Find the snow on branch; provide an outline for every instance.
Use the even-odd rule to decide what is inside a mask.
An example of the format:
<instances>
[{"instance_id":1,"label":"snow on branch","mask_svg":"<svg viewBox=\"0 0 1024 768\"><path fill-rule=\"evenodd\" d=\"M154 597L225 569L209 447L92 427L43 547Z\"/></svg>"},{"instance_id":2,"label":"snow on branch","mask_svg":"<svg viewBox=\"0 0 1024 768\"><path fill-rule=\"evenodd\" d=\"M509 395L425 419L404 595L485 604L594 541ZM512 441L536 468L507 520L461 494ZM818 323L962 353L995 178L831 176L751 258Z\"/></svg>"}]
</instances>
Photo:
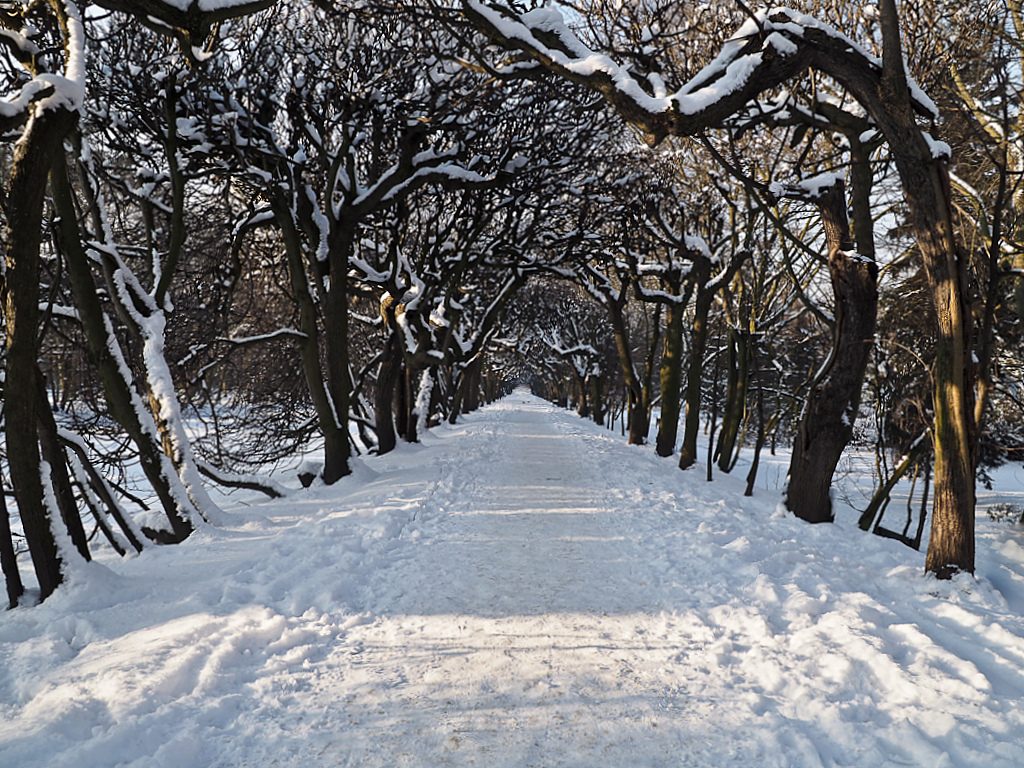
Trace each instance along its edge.
<instances>
[{"instance_id":1,"label":"snow on branch","mask_svg":"<svg viewBox=\"0 0 1024 768\"><path fill-rule=\"evenodd\" d=\"M781 7L758 11L740 27L710 64L675 92L657 96L648 92L625 67L607 56L590 50L573 32L557 9L550 6L519 14L507 6L476 0L462 0L463 13L480 29L506 48L519 50L561 76L599 92L627 120L644 131L647 142L654 147L669 135L692 135L725 123L761 95L812 68L832 77L852 92L862 104L881 105L882 62L848 37L812 16ZM914 108L933 120L939 114L934 104L912 81L908 83Z\"/></svg>"},{"instance_id":2,"label":"snow on branch","mask_svg":"<svg viewBox=\"0 0 1024 768\"><path fill-rule=\"evenodd\" d=\"M844 185L844 179L841 173L827 172L803 179L795 184L784 184L774 181L770 186L770 191L777 199L790 199L808 202L818 201L828 192Z\"/></svg>"},{"instance_id":3,"label":"snow on branch","mask_svg":"<svg viewBox=\"0 0 1024 768\"><path fill-rule=\"evenodd\" d=\"M269 333L245 337L222 337L216 340L239 346L244 346L262 343L267 341L279 339L295 339L302 340L307 338L307 334L291 328L283 328Z\"/></svg>"},{"instance_id":4,"label":"snow on branch","mask_svg":"<svg viewBox=\"0 0 1024 768\"><path fill-rule=\"evenodd\" d=\"M258 475L233 473L219 468L205 461L197 460L197 466L200 473L217 483L226 487L258 491L271 498L284 498L288 493L288 489L268 477Z\"/></svg>"},{"instance_id":5,"label":"snow on branch","mask_svg":"<svg viewBox=\"0 0 1024 768\"><path fill-rule=\"evenodd\" d=\"M95 0L95 4L108 10L117 11L134 16L143 24L156 31L170 36L178 40L184 53L196 61L201 61L210 55L201 47L217 24L228 19L251 14L272 7L278 0Z\"/></svg>"},{"instance_id":6,"label":"snow on branch","mask_svg":"<svg viewBox=\"0 0 1024 768\"><path fill-rule=\"evenodd\" d=\"M65 59L63 74L37 71L37 58L41 50L32 37L40 32L31 25L21 26L21 17L16 15L0 20L0 46L10 58L17 61L33 76L17 90L0 99L0 134L19 128L31 115L61 109L73 112L79 110L84 100L85 92L85 36L80 13L76 4L70 0L53 3L53 11L63 34Z\"/></svg>"}]
</instances>

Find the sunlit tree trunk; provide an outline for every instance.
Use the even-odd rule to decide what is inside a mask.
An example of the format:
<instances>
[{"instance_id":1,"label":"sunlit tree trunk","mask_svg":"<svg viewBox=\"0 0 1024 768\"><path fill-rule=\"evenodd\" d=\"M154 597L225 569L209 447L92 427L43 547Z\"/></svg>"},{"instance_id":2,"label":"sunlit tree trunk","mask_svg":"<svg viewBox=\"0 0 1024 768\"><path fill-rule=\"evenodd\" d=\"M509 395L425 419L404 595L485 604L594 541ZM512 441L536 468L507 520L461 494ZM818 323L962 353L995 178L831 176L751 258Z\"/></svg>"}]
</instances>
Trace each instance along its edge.
<instances>
[{"instance_id":1,"label":"sunlit tree trunk","mask_svg":"<svg viewBox=\"0 0 1024 768\"><path fill-rule=\"evenodd\" d=\"M655 146L669 135L690 136L721 124L767 90L781 86L811 69L835 78L866 111L884 137L896 167L908 209L907 220L914 234L925 266L938 325L934 369L934 510L926 570L944 579L959 571L974 571L975 472L977 460L977 425L974 412L973 322L967 299L967 258L958 252L952 215L948 172L941 147L929 142L916 122L914 108L929 111L927 104L912 96L905 70L896 0L879 0L882 53L881 64L820 25L804 24L794 12L778 6L767 15L774 29L753 34L721 55L744 60L744 77L692 109L653 109L635 96L641 89L625 69L608 66L597 68L572 66L585 45L546 34L509 37L507 29L515 15L511 10L499 29L482 10L479 0L461 0L465 14L496 41L523 52L554 71L601 94L627 120L643 132L648 143ZM722 60L715 71L699 84L705 89L730 70ZM769 41L777 35L785 36L789 51L783 54ZM816 519L827 506L818 498L813 503Z\"/></svg>"}]
</instances>

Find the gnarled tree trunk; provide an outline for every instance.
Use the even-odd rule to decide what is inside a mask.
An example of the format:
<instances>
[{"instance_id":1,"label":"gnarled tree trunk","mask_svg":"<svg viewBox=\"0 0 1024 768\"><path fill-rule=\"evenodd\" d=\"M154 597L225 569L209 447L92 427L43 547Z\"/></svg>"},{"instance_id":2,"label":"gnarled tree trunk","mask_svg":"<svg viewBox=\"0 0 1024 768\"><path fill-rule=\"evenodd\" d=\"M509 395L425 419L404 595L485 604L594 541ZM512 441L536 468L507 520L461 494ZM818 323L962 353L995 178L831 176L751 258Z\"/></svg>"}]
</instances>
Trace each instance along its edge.
<instances>
[{"instance_id":1,"label":"gnarled tree trunk","mask_svg":"<svg viewBox=\"0 0 1024 768\"><path fill-rule=\"evenodd\" d=\"M76 208L71 189L64 152L54 153L50 170L50 179L54 205L58 214L58 238L91 363L97 367L110 415L121 425L138 449L141 467L166 513L171 532L150 530L146 533L161 543L181 542L193 531L193 508L173 471L170 460L163 452L157 428L125 373L128 369L99 300L89 258L81 242L75 214Z\"/></svg>"},{"instance_id":2,"label":"gnarled tree trunk","mask_svg":"<svg viewBox=\"0 0 1024 768\"><path fill-rule=\"evenodd\" d=\"M777 7L759 17L757 32L733 42L717 61L714 70L701 72L676 98L689 101L685 110L668 100L653 106L627 70L608 63L600 68L574 66L592 55L570 32L531 34L528 21L510 10L498 26L481 0L462 0L463 10L472 21L503 45L526 53L561 76L599 92L625 119L644 132L648 144L656 145L669 135L691 136L721 123L745 108L752 99L813 69L835 78L868 113L888 144L908 207L908 219L923 258L938 324L934 373L935 447L934 510L926 570L944 579L959 571L974 571L975 474L978 436L973 406L975 375L971 352L973 323L967 300L967 260L958 250L952 216L948 172L941 146L927 140L916 120L915 110L934 113L929 103L911 93L905 69L896 0L879 0L882 58L880 63L830 29L789 9ZM744 78L720 89L718 81L735 70L728 60L743 63ZM786 51L776 43L777 35L786 39ZM821 500L809 502L821 516Z\"/></svg>"},{"instance_id":3,"label":"gnarled tree trunk","mask_svg":"<svg viewBox=\"0 0 1024 768\"><path fill-rule=\"evenodd\" d=\"M874 262L855 253L847 212L844 183L839 182L823 191L816 201L819 207L828 245L828 260L835 301L834 343L828 359L815 376L802 415L793 447L786 498L787 507L799 517L810 522L830 522L833 518L830 491L833 474L843 451L851 438L858 411L864 376L873 345L877 313L877 268Z\"/></svg>"}]
</instances>

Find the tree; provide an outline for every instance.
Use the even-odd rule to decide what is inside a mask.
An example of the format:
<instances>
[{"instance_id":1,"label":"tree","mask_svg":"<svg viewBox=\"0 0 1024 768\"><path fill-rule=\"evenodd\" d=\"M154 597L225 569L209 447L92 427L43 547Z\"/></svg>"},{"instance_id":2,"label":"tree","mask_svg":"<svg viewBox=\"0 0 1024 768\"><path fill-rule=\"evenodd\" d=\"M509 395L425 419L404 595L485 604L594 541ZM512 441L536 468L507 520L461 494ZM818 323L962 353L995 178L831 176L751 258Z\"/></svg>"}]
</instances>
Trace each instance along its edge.
<instances>
[{"instance_id":1,"label":"tree","mask_svg":"<svg viewBox=\"0 0 1024 768\"><path fill-rule=\"evenodd\" d=\"M5 257L7 268L3 288L6 345L4 402L8 460L17 503L43 599L50 595L63 578L65 569L77 554L59 549L54 531L64 526L81 558L90 555L73 495L57 428L45 396L45 387L38 367L40 319L40 253L46 185L54 158L63 155L63 142L79 121L86 88L85 31L77 5L52 0L2 14L8 90L3 126L6 138L17 138L7 189ZM208 14L195 2L184 17L177 5L149 0L127 8L161 26L169 20L179 31L181 40L200 45L215 21L249 11L265 3L225 2ZM21 77L12 70L17 65L25 70Z\"/></svg>"},{"instance_id":2,"label":"tree","mask_svg":"<svg viewBox=\"0 0 1024 768\"><path fill-rule=\"evenodd\" d=\"M227 84L212 102L207 135L216 143L227 173L246 185L254 197L264 200L281 235L289 268L290 289L300 309L297 333L306 381L325 443L324 481L330 483L350 473L349 424L353 389L349 325L354 286L391 293L382 318L401 322L392 309L405 305L402 323L428 305L404 300L421 277L399 241L386 234L416 223L410 200L427 187L484 190L509 183L526 161L519 155L520 136L496 118L503 101L492 85L477 86L462 69L437 55L428 30L417 23L416 9L402 4L377 7L372 17L353 7L322 10L312 4L283 7L269 29L250 29L240 70L226 74ZM426 331L408 348L401 344L406 378L418 376L426 366L430 335ZM389 366L394 365L396 343L388 340Z\"/></svg>"},{"instance_id":3,"label":"tree","mask_svg":"<svg viewBox=\"0 0 1024 768\"><path fill-rule=\"evenodd\" d=\"M971 318L968 306L966 265L958 250L950 202L947 152L917 125L916 113L937 119L936 107L907 79L895 0L882 0L879 12L884 54L878 62L853 41L818 21L781 8L755 14L723 48L716 60L672 95L652 79L641 84L631 71L591 51L572 33L557 10L543 7L521 15L506 7L485 5L477 0L462 0L462 11L495 41L523 53L556 74L597 91L626 120L642 131L652 146L670 135L692 135L727 121L744 110L758 95L814 70L839 82L871 117L886 140L896 166L908 207L908 219L925 262L938 323L935 372L935 509L926 569L942 578L974 569L974 473L978 437L973 408L973 373L970 352Z\"/></svg>"}]
</instances>

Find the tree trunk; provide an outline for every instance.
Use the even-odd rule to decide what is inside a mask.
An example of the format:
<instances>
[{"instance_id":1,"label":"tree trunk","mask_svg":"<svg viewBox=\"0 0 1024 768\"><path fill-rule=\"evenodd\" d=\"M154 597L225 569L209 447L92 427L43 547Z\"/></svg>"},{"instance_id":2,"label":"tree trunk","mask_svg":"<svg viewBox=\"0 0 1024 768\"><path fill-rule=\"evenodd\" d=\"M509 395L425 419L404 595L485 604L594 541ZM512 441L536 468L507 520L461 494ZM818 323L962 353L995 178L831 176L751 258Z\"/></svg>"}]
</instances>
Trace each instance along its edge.
<instances>
[{"instance_id":1,"label":"tree trunk","mask_svg":"<svg viewBox=\"0 0 1024 768\"><path fill-rule=\"evenodd\" d=\"M653 111L637 99L633 82L625 72L611 67L575 67L572 61L559 63L539 49L538 39L519 34L513 41L476 10L470 0L462 0L465 14L505 46L522 50L562 76L598 92L654 146L669 135L691 136L723 122L765 91L776 88L812 68L836 79L865 109L887 141L908 207L908 222L913 229L929 281L938 327L934 373L934 510L926 570L944 579L961 570L974 572L975 474L978 436L973 407L975 375L972 359L972 317L968 301L967 258L958 251L952 215L948 170L940 146L928 141L916 121L915 108L930 112L921 99L912 99L905 70L896 0L878 0L882 50L881 65L818 24L803 25L795 13L778 7L773 12L774 35L782 35L792 50L777 56L778 45L759 50L764 40L755 33L722 55L727 60L756 50L759 55L746 57L752 68L735 87L723 88L718 99L710 99L698 109ZM724 61L718 75L727 71Z\"/></svg>"},{"instance_id":2,"label":"tree trunk","mask_svg":"<svg viewBox=\"0 0 1024 768\"><path fill-rule=\"evenodd\" d=\"M652 411L654 370L657 350L661 343L661 318L664 306L659 302L655 307L655 312L653 320L653 330L650 334L650 342L647 352L641 394L643 437L645 443L649 435Z\"/></svg>"},{"instance_id":3,"label":"tree trunk","mask_svg":"<svg viewBox=\"0 0 1024 768\"><path fill-rule=\"evenodd\" d=\"M642 387L636 374L624 312L625 298L627 287L623 286L621 290L621 298L617 300L607 295L605 303L608 310L621 369L623 374L628 410L629 432L628 445L643 445L646 439L646 429Z\"/></svg>"},{"instance_id":4,"label":"tree trunk","mask_svg":"<svg viewBox=\"0 0 1024 768\"><path fill-rule=\"evenodd\" d=\"M844 185L840 182L821 193L816 201L819 206L829 248L828 259L835 300L834 344L828 359L814 378L798 428L790 465L786 499L787 507L799 517L810 522L830 522L834 517L829 493L835 468L851 437L858 412L864 375L873 345L877 311L877 268L874 262L853 252L854 246L848 222Z\"/></svg>"},{"instance_id":5,"label":"tree trunk","mask_svg":"<svg viewBox=\"0 0 1024 768\"><path fill-rule=\"evenodd\" d=\"M396 447L397 441L394 417L395 395L395 388L400 378L402 370L401 352L398 346L398 340L393 332L389 332L385 345L374 392L374 404L375 422L378 445L378 454L382 455L391 451Z\"/></svg>"},{"instance_id":6,"label":"tree trunk","mask_svg":"<svg viewBox=\"0 0 1024 768\"><path fill-rule=\"evenodd\" d=\"M403 354L401 365L396 384L395 401L394 405L395 411L395 427L397 435L405 441L408 430L408 426L410 409L408 405L408 387L404 356Z\"/></svg>"},{"instance_id":7,"label":"tree trunk","mask_svg":"<svg viewBox=\"0 0 1024 768\"><path fill-rule=\"evenodd\" d=\"M666 458L674 453L680 416L683 342L683 315L686 307L681 302L667 304L665 311L666 321L660 373L661 401L661 418L656 443L656 454Z\"/></svg>"},{"instance_id":8,"label":"tree trunk","mask_svg":"<svg viewBox=\"0 0 1024 768\"><path fill-rule=\"evenodd\" d=\"M761 371L757 359L757 350L752 343L751 348L751 357L753 372L757 382L757 398L756 403L758 423L756 440L751 464L746 480L745 496L752 496L755 483L759 468L760 456L766 441L767 431L764 404L764 391Z\"/></svg>"},{"instance_id":9,"label":"tree trunk","mask_svg":"<svg viewBox=\"0 0 1024 768\"><path fill-rule=\"evenodd\" d=\"M569 408L569 386L564 380L558 383L558 405L563 408Z\"/></svg>"},{"instance_id":10,"label":"tree trunk","mask_svg":"<svg viewBox=\"0 0 1024 768\"><path fill-rule=\"evenodd\" d=\"M299 310L299 329L303 335L300 344L300 354L306 383L324 439L325 460L323 474L324 483L330 475L332 483L345 473L348 459L349 441L340 421L340 405L333 400L332 391L325 383L325 378L320 359L319 331L316 304L312 295L303 257L301 238L293 218L289 200L276 196L270 201L282 233L289 273L290 284ZM328 338L337 331L329 326ZM328 295L333 295L334 284Z\"/></svg>"},{"instance_id":11,"label":"tree trunk","mask_svg":"<svg viewBox=\"0 0 1024 768\"><path fill-rule=\"evenodd\" d=\"M401 342L396 325L396 309L394 299L387 295L381 302L381 314L387 334L374 393L374 408L375 422L378 444L378 454L383 455L395 449L397 441L394 419L395 389L402 371L402 359Z\"/></svg>"},{"instance_id":12,"label":"tree trunk","mask_svg":"<svg viewBox=\"0 0 1024 768\"><path fill-rule=\"evenodd\" d=\"M82 244L76 218L76 208L72 195L64 152L53 154L50 177L54 205L58 215L58 240L71 286L90 360L99 373L110 414L125 431L138 449L141 468L156 494L167 516L172 531L150 531L146 534L163 544L180 542L189 536L193 529L193 508L170 465L170 461L162 451L158 431L140 397L126 376L129 369L98 298L89 258Z\"/></svg>"},{"instance_id":13,"label":"tree trunk","mask_svg":"<svg viewBox=\"0 0 1024 768\"><path fill-rule=\"evenodd\" d=\"M74 114L60 108L52 111L39 111L31 116L15 148L7 191L6 272L4 276L3 294L6 329L6 373L3 390L8 462L19 513L41 591L41 599L47 598L62 581L60 559L44 495L38 430L40 425L38 372L40 304L40 252L43 210L49 164L77 119Z\"/></svg>"},{"instance_id":14,"label":"tree trunk","mask_svg":"<svg viewBox=\"0 0 1024 768\"><path fill-rule=\"evenodd\" d=\"M326 343L327 386L336 427L329 445L325 443L325 460L322 478L326 484L331 484L352 472L349 464L351 449L348 431L351 392L352 386L349 365L348 312L348 271L354 233L345 221L332 220L328 239L328 256L330 287L323 301L324 322Z\"/></svg>"},{"instance_id":15,"label":"tree trunk","mask_svg":"<svg viewBox=\"0 0 1024 768\"><path fill-rule=\"evenodd\" d=\"M604 425L604 409L603 380L600 374L595 374L589 377L592 404L591 409L592 418L595 424L600 425Z\"/></svg>"},{"instance_id":16,"label":"tree trunk","mask_svg":"<svg viewBox=\"0 0 1024 768\"><path fill-rule=\"evenodd\" d=\"M719 469L727 474L733 468L738 456L737 443L746 414L746 402L749 379L750 357L749 335L732 329L730 333L729 345L729 365L725 406L721 426L721 432L716 450Z\"/></svg>"},{"instance_id":17,"label":"tree trunk","mask_svg":"<svg viewBox=\"0 0 1024 768\"><path fill-rule=\"evenodd\" d=\"M715 292L707 286L710 276L710 264L704 256L694 262L695 279L697 280L696 295L694 303L694 320L691 337L690 358L687 372L686 399L686 411L683 442L680 453L679 468L686 469L693 465L697 458L697 441L699 427L704 359L707 345L708 331L708 319Z\"/></svg>"},{"instance_id":18,"label":"tree trunk","mask_svg":"<svg viewBox=\"0 0 1024 768\"><path fill-rule=\"evenodd\" d=\"M409 443L418 443L418 430L419 426L417 413L418 389L418 381L420 370L411 366L409 360L406 359L403 384L405 392L404 402L405 406L405 430L403 434L404 440Z\"/></svg>"},{"instance_id":19,"label":"tree trunk","mask_svg":"<svg viewBox=\"0 0 1024 768\"><path fill-rule=\"evenodd\" d=\"M484 398L487 404L489 404L497 400L498 396L498 379L492 369L488 367L484 376Z\"/></svg>"},{"instance_id":20,"label":"tree trunk","mask_svg":"<svg viewBox=\"0 0 1024 768\"><path fill-rule=\"evenodd\" d=\"M25 590L18 567L13 541L9 515L6 500L6 494L0 482L0 568L4 574L9 608L16 607Z\"/></svg>"},{"instance_id":21,"label":"tree trunk","mask_svg":"<svg viewBox=\"0 0 1024 768\"><path fill-rule=\"evenodd\" d=\"M40 445L43 460L49 465L53 495L63 523L73 544L84 560L91 560L87 537L78 508L75 501L67 466L67 458L58 437L58 428L49 403L42 372L37 368L36 380L38 389L40 423L38 428Z\"/></svg>"},{"instance_id":22,"label":"tree trunk","mask_svg":"<svg viewBox=\"0 0 1024 768\"><path fill-rule=\"evenodd\" d=\"M909 221L915 234L929 280L938 326L934 371L934 426L933 517L925 570L945 579L960 571L974 572L975 479L978 437L974 413L975 372L972 360L972 319L968 299L968 259L958 251L953 222L947 164L936 155L916 124L904 70L896 0L880 0L883 39L883 76L877 105L866 105L889 143L909 209Z\"/></svg>"},{"instance_id":23,"label":"tree trunk","mask_svg":"<svg viewBox=\"0 0 1024 768\"><path fill-rule=\"evenodd\" d=\"M215 522L222 512L209 496L203 484L190 440L185 428L171 371L166 359L165 328L166 316L161 309L147 318L146 326L141 331L141 340L145 348L143 359L149 402L164 453L169 459L193 510L209 522Z\"/></svg>"},{"instance_id":24,"label":"tree trunk","mask_svg":"<svg viewBox=\"0 0 1024 768\"><path fill-rule=\"evenodd\" d=\"M463 413L467 414L479 409L481 400L483 357L479 356L469 364L464 375Z\"/></svg>"},{"instance_id":25,"label":"tree trunk","mask_svg":"<svg viewBox=\"0 0 1024 768\"><path fill-rule=\"evenodd\" d=\"M893 468L887 481L876 489L868 505L860 516L858 524L862 530L867 531L880 519L880 513L889 500L891 492L912 466L916 466L927 453L930 447L927 435L923 435L917 439L897 466Z\"/></svg>"},{"instance_id":26,"label":"tree trunk","mask_svg":"<svg viewBox=\"0 0 1024 768\"><path fill-rule=\"evenodd\" d=\"M106 512L114 518L126 539L137 552L141 552L144 548L142 532L116 500L113 495L111 488L90 460L83 444L65 435L60 438L65 452L71 450L78 464L72 464L77 479L83 491L87 488L95 495L96 499L106 507ZM102 510L95 511L102 514ZM89 505L95 507L94 503Z\"/></svg>"},{"instance_id":27,"label":"tree trunk","mask_svg":"<svg viewBox=\"0 0 1024 768\"><path fill-rule=\"evenodd\" d=\"M577 374L575 380L578 398L577 403L577 413L580 418L586 419L590 417L589 382L589 376L584 377Z\"/></svg>"},{"instance_id":28,"label":"tree trunk","mask_svg":"<svg viewBox=\"0 0 1024 768\"><path fill-rule=\"evenodd\" d=\"M465 368L462 373L453 379L458 382L454 386L454 396L452 397L448 412L447 420L450 425L456 425L458 417L463 411L465 393L464 389L465 381Z\"/></svg>"}]
</instances>

